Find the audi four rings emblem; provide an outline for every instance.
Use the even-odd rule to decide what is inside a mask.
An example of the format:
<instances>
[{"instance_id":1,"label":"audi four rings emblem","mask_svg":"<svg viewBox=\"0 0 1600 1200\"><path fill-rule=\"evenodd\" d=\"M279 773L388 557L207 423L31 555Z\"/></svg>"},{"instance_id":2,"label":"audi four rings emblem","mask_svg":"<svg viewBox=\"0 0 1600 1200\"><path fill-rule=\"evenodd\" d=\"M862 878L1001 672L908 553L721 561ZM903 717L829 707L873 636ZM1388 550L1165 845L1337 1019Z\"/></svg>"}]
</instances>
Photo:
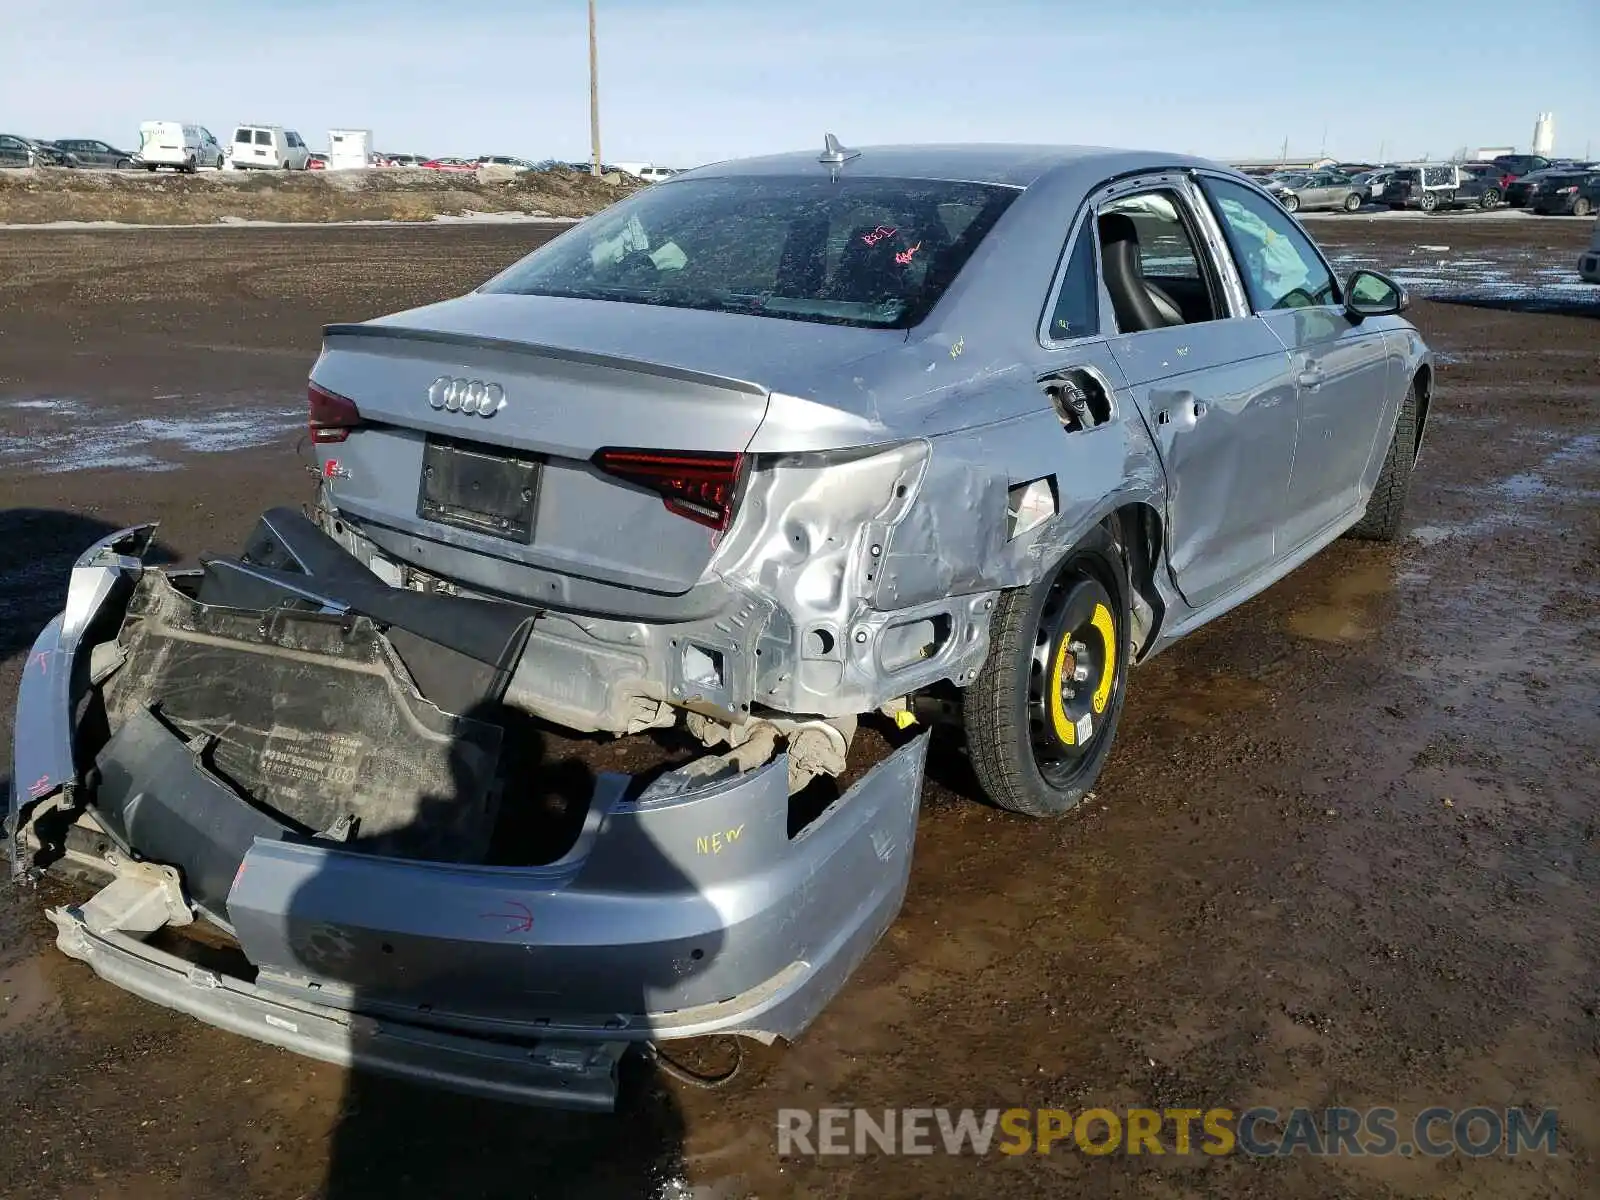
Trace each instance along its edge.
<instances>
[{"instance_id":1,"label":"audi four rings emblem","mask_svg":"<svg viewBox=\"0 0 1600 1200\"><path fill-rule=\"evenodd\" d=\"M440 376L431 384L428 394L428 402L433 409L489 418L505 406L506 401L503 387L497 383L473 379Z\"/></svg>"}]
</instances>

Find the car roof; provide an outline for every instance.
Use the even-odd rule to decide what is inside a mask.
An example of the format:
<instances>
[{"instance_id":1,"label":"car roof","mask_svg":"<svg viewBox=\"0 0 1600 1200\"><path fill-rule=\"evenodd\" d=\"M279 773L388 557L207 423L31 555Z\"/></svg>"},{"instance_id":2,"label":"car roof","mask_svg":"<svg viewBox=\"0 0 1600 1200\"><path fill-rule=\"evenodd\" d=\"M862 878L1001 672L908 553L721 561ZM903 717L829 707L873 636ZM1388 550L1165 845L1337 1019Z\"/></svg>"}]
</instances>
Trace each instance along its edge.
<instances>
[{"instance_id":1,"label":"car roof","mask_svg":"<svg viewBox=\"0 0 1600 1200\"><path fill-rule=\"evenodd\" d=\"M968 144L888 145L844 149L851 157L839 167L841 175L959 180L1022 187L1028 187L1048 174L1069 169L1108 175L1163 166L1203 166L1220 168L1220 164L1190 156L1104 147L974 143ZM716 162L682 174L703 178L717 176L784 175L826 173L830 166L819 160L819 149Z\"/></svg>"}]
</instances>

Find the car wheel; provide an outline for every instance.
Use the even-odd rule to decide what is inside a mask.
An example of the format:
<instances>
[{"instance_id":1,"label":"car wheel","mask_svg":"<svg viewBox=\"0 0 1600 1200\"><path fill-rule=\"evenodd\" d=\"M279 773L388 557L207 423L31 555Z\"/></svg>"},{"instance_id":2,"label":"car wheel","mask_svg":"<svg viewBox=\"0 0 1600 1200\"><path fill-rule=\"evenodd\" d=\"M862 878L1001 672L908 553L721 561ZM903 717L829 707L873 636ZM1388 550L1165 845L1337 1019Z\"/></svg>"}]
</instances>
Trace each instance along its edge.
<instances>
[{"instance_id":1,"label":"car wheel","mask_svg":"<svg viewBox=\"0 0 1600 1200\"><path fill-rule=\"evenodd\" d=\"M1413 382L1402 401L1390 445L1377 481L1362 518L1350 529L1348 536L1362 540L1393 541L1397 536L1413 470L1417 440L1417 403L1416 386Z\"/></svg>"},{"instance_id":2,"label":"car wheel","mask_svg":"<svg viewBox=\"0 0 1600 1200\"><path fill-rule=\"evenodd\" d=\"M1432 212L1437 208L1438 202L1438 197L1432 193L1424 193L1419 201L1419 206L1423 212Z\"/></svg>"},{"instance_id":3,"label":"car wheel","mask_svg":"<svg viewBox=\"0 0 1600 1200\"><path fill-rule=\"evenodd\" d=\"M1297 195L1290 193L1281 197L1280 202L1285 210L1292 213L1297 211L1300 206L1300 201Z\"/></svg>"},{"instance_id":4,"label":"car wheel","mask_svg":"<svg viewBox=\"0 0 1600 1200\"><path fill-rule=\"evenodd\" d=\"M119 170L128 170L132 169L133 165L132 161L127 158L123 158L116 161L114 169Z\"/></svg>"},{"instance_id":5,"label":"car wheel","mask_svg":"<svg viewBox=\"0 0 1600 1200\"><path fill-rule=\"evenodd\" d=\"M1499 193L1494 189L1488 189L1481 196L1479 202L1480 209L1485 210L1493 209L1499 203L1500 197Z\"/></svg>"},{"instance_id":6,"label":"car wheel","mask_svg":"<svg viewBox=\"0 0 1600 1200\"><path fill-rule=\"evenodd\" d=\"M1572 211L1573 215L1581 218L1589 216L1593 210L1591 202L1586 198L1580 196L1574 200Z\"/></svg>"},{"instance_id":7,"label":"car wheel","mask_svg":"<svg viewBox=\"0 0 1600 1200\"><path fill-rule=\"evenodd\" d=\"M1094 785L1108 757L1124 701L1127 666L1129 584L1121 548L1103 525L1031 586L1003 593L992 617L990 652L975 682L967 689L963 709L970 758L978 781L994 804L1011 811L1040 818L1064 814L1077 806Z\"/></svg>"},{"instance_id":8,"label":"car wheel","mask_svg":"<svg viewBox=\"0 0 1600 1200\"><path fill-rule=\"evenodd\" d=\"M1362 199L1360 195L1356 193L1352 193L1346 197L1343 206L1345 212L1352 213L1358 211L1362 206Z\"/></svg>"},{"instance_id":9,"label":"car wheel","mask_svg":"<svg viewBox=\"0 0 1600 1200\"><path fill-rule=\"evenodd\" d=\"M184 173L193 174L197 172L198 166L197 160L193 158L187 158L181 169Z\"/></svg>"}]
</instances>

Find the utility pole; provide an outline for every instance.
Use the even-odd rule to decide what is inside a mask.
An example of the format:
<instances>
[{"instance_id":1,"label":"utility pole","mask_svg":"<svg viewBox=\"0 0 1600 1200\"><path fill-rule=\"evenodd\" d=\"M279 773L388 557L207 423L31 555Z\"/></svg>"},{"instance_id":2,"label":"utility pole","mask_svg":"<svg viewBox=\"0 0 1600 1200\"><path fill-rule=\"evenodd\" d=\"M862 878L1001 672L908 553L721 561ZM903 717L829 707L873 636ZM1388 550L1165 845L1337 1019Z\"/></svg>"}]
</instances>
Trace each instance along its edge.
<instances>
[{"instance_id":1,"label":"utility pole","mask_svg":"<svg viewBox=\"0 0 1600 1200\"><path fill-rule=\"evenodd\" d=\"M596 0L588 0L588 25L590 80L590 114L592 162L591 173L598 177L602 172L599 113L596 21Z\"/></svg>"}]
</instances>

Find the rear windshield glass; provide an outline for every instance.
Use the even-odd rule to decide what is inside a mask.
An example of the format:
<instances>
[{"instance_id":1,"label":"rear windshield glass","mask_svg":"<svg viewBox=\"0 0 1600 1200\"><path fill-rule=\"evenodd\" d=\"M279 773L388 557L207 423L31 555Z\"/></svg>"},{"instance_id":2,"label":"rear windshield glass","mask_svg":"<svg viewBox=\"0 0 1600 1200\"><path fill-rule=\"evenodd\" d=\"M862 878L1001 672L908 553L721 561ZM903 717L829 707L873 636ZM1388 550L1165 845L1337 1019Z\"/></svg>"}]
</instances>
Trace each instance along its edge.
<instances>
[{"instance_id":1,"label":"rear windshield glass","mask_svg":"<svg viewBox=\"0 0 1600 1200\"><path fill-rule=\"evenodd\" d=\"M488 292L574 297L734 312L799 320L882 328L909 328L924 317L1019 191L1013 188L965 182L864 178L839 180L766 176L673 181L636 194L538 250L483 287Z\"/></svg>"},{"instance_id":2,"label":"rear windshield glass","mask_svg":"<svg viewBox=\"0 0 1600 1200\"><path fill-rule=\"evenodd\" d=\"M236 131L235 140L236 143L243 143L247 144L251 142L252 131L248 129L240 129Z\"/></svg>"},{"instance_id":3,"label":"rear windshield glass","mask_svg":"<svg viewBox=\"0 0 1600 1200\"><path fill-rule=\"evenodd\" d=\"M272 136L270 132L265 130L255 130L254 140L256 145L271 145L272 141Z\"/></svg>"}]
</instances>

